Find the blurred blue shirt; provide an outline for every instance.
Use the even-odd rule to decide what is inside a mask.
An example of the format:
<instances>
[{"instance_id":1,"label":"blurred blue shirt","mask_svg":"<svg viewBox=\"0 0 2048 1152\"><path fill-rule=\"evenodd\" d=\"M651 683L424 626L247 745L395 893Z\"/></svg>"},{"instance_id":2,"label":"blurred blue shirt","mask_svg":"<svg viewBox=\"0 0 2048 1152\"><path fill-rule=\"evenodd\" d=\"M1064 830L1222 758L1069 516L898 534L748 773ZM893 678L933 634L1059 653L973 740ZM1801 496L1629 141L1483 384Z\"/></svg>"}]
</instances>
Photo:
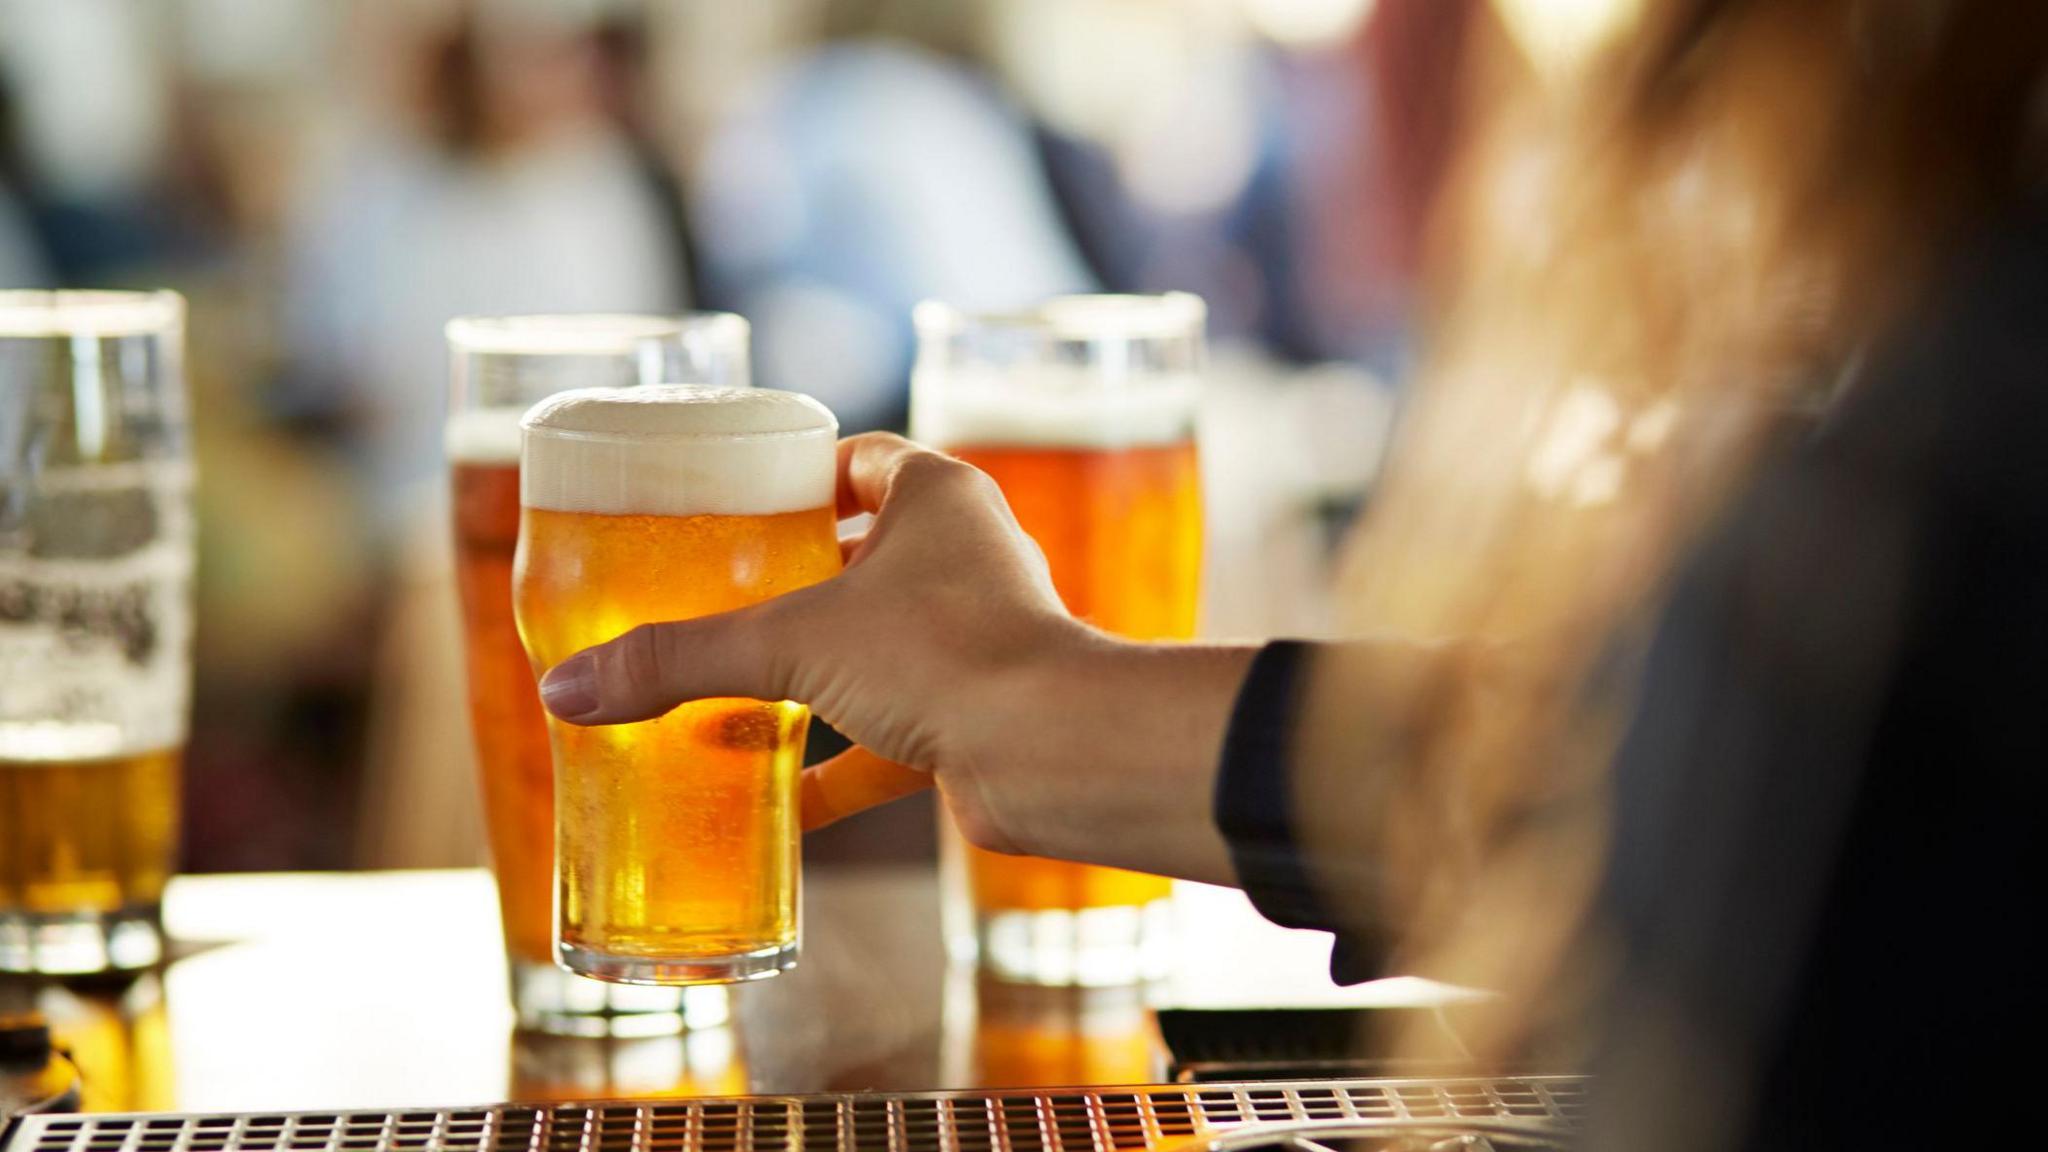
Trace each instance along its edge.
<instances>
[{"instance_id":1,"label":"blurred blue shirt","mask_svg":"<svg viewBox=\"0 0 2048 1152\"><path fill-rule=\"evenodd\" d=\"M923 298L939 298L970 309L1014 309L1056 294L1097 290L1097 285L1064 225L1037 157L1027 120L973 72L905 45L849 42L824 48L776 73L714 135L697 176L695 218L709 303L748 315L754 326L757 383L809 392L832 408L848 431L901 425L907 407L907 377L915 346L908 313Z\"/></svg>"}]
</instances>

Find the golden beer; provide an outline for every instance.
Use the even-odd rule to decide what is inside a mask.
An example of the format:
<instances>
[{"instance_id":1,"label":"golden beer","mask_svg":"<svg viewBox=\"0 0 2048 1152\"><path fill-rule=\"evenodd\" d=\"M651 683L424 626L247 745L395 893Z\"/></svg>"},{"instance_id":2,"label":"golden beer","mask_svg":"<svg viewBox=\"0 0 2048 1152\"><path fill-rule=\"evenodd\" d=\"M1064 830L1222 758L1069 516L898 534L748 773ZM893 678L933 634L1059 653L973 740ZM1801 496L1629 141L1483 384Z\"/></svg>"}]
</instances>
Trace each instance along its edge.
<instances>
[{"instance_id":1,"label":"golden beer","mask_svg":"<svg viewBox=\"0 0 2048 1152\"><path fill-rule=\"evenodd\" d=\"M1191 640L1197 628L1202 550L1202 500L1194 425L1202 343L1203 305L1190 295L1155 297L1070 297L1015 315L968 316L934 303L918 308L919 358L913 385L913 435L984 470L997 481L1021 526L1043 550L1056 589L1070 612L1108 631L1137 640ZM1049 983L1113 983L1148 975L1170 880L1109 868L993 853L969 845L949 828L945 848L961 869L977 923L975 932L949 931L957 946L1006 977ZM1075 914L1055 927L1046 915ZM1047 947L1051 939L1067 939L1068 948Z\"/></svg>"},{"instance_id":2,"label":"golden beer","mask_svg":"<svg viewBox=\"0 0 2048 1152\"><path fill-rule=\"evenodd\" d=\"M1201 554L1201 510L1198 463L1194 442L1107 449L966 444L947 446L954 455L984 470L999 483L1019 522L1045 553L1055 587L1070 612L1108 631L1139 640L1186 640L1196 633ZM1081 909L1147 904L1170 895L1170 880L1150 875L1068 862L998 854L963 844L975 903L983 909Z\"/></svg>"},{"instance_id":3,"label":"golden beer","mask_svg":"<svg viewBox=\"0 0 2048 1152\"><path fill-rule=\"evenodd\" d=\"M463 615L469 701L484 809L507 947L513 957L539 964L553 963L552 897L554 815L553 778L544 713L540 705L534 675L513 620L511 593L513 562L520 521L518 466L515 458L505 463L455 461L452 472L457 574Z\"/></svg>"},{"instance_id":4,"label":"golden beer","mask_svg":"<svg viewBox=\"0 0 2048 1152\"><path fill-rule=\"evenodd\" d=\"M181 751L168 749L107 758L65 761L0 760L0 907L35 914L119 914L126 910L151 908L160 903L177 845Z\"/></svg>"},{"instance_id":5,"label":"golden beer","mask_svg":"<svg viewBox=\"0 0 2048 1152\"><path fill-rule=\"evenodd\" d=\"M514 581L517 620L536 676L574 653L640 626L741 608L828 578L840 569L834 490L836 421L815 400L774 391L653 387L575 391L541 403L524 420L521 527ZM723 982L769 976L793 964L797 946L798 833L796 791L809 715L806 706L786 701L726 699L692 702L645 723L586 728L549 719L556 787L556 957L575 972L610 981L664 984Z\"/></svg>"},{"instance_id":6,"label":"golden beer","mask_svg":"<svg viewBox=\"0 0 2048 1152\"><path fill-rule=\"evenodd\" d=\"M1027 986L985 984L982 990L976 1040L977 1084L997 1088L1151 1083L1159 1078L1158 1044L1149 1013L1134 989L1035 988Z\"/></svg>"},{"instance_id":7,"label":"golden beer","mask_svg":"<svg viewBox=\"0 0 2048 1152\"><path fill-rule=\"evenodd\" d=\"M507 951L513 1003L521 1032L582 1037L644 1037L687 1030L724 1011L723 990L629 987L583 980L554 963L554 782L547 730L534 673L515 625L512 595L513 566L520 521L520 419L535 401L571 388L647 384L676 380L746 384L747 324L735 315L711 313L682 316L581 314L458 318L446 330L451 357L450 413L444 436L450 462L455 558L462 614L469 707L479 783Z\"/></svg>"}]
</instances>

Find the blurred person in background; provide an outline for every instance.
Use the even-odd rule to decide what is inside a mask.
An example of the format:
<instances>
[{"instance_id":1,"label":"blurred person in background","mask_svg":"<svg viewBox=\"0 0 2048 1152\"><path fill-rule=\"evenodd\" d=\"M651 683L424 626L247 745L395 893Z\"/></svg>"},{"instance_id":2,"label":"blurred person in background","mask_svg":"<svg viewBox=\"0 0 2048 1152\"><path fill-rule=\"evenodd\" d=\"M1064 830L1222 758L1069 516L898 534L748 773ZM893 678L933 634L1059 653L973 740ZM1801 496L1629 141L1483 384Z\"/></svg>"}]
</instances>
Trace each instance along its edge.
<instances>
[{"instance_id":1,"label":"blurred person in background","mask_svg":"<svg viewBox=\"0 0 2048 1152\"><path fill-rule=\"evenodd\" d=\"M471 864L480 852L467 733L445 720L462 712L442 443L448 373L443 325L457 315L571 312L675 312L691 306L688 247L672 183L634 118L637 27L605 6L526 0L480 0L435 8L389 5L351 8L354 63L368 77L353 115L301 171L286 240L287 406L332 427L355 462L371 550L382 570L372 662L381 670L369 706L357 863Z\"/></svg>"},{"instance_id":2,"label":"blurred person in background","mask_svg":"<svg viewBox=\"0 0 2048 1152\"><path fill-rule=\"evenodd\" d=\"M435 13L404 5L356 9L357 65L374 70L366 103L302 172L288 243L289 331L299 378L293 384L295 403L332 412L359 448L366 494L378 524L396 531L408 504L439 480L447 362L441 327L456 315L594 311L672 312L689 306L686 267L673 211L647 177L645 154L615 117L616 98L594 17L585 7L534 0L484 0Z\"/></svg>"},{"instance_id":3,"label":"blurred person in background","mask_svg":"<svg viewBox=\"0 0 2048 1152\"><path fill-rule=\"evenodd\" d=\"M808 392L828 404L848 430L903 426L907 415L907 380L913 351L909 312L919 299L940 298L972 310L1020 308L1049 296L1097 288L1061 218L1033 148L1028 122L975 67L932 46L966 50L979 36L982 3L835 0L822 15L818 42L769 75L714 132L699 162L695 190L707 292L714 305L747 314L754 327L757 383Z\"/></svg>"},{"instance_id":4,"label":"blurred person in background","mask_svg":"<svg viewBox=\"0 0 2048 1152\"><path fill-rule=\"evenodd\" d=\"M1000 74L1031 112L1039 147L1062 210L1096 275L1111 291L1194 291L1210 303L1211 336L1226 344L1257 346L1289 363L1353 360L1393 380L1407 369L1419 222L1438 180L1457 103L1450 61L1476 3L1465 0L1252 0L1191 11L1174 5L1100 5L1068 0L996 3L990 52Z\"/></svg>"},{"instance_id":5,"label":"blurred person in background","mask_svg":"<svg viewBox=\"0 0 2048 1152\"><path fill-rule=\"evenodd\" d=\"M763 384L814 390L853 429L901 426L910 353L909 306L931 296L976 309L1013 308L1063 291L1197 292L1210 304L1212 335L1225 345L1301 363L1348 358L1391 376L1406 368L1416 233L1441 169L1452 69L1419 69L1410 60L1449 60L1474 3L1246 0L1204 5L1043 0L837 0L823 8L806 47L739 98L712 129L693 182L710 301L754 318Z\"/></svg>"},{"instance_id":6,"label":"blurred person in background","mask_svg":"<svg viewBox=\"0 0 2048 1152\"><path fill-rule=\"evenodd\" d=\"M1355 642L1158 647L1115 640L1068 618L992 483L972 468L887 435L842 445L842 509L878 514L836 579L739 612L639 629L550 669L541 687L549 709L575 724L634 722L698 697L799 698L872 751L930 773L966 835L986 847L1242 884L1273 920L1335 932L1340 979L1410 971L1499 991L1459 1028L1470 1050L1441 1052L1441 1030L1371 1037L1380 1051L1513 1068L1589 1065L1599 1071L1588 1147L1681 1149L1948 1146L2011 1133L2011 1113L1984 1107L1980 1054L2007 1049L2043 1018L2042 949L2012 917L2048 865L2039 828L2048 737L2033 688L2048 653L2048 156L2048 26L2025 0L1667 0L1580 10L1577 26L1536 1L1497 4L1467 57L1485 110L1452 172L1431 299L1427 366L1382 491L1353 545L1344 593ZM835 819L916 784L901 768L857 755L809 770L806 821Z\"/></svg>"}]
</instances>

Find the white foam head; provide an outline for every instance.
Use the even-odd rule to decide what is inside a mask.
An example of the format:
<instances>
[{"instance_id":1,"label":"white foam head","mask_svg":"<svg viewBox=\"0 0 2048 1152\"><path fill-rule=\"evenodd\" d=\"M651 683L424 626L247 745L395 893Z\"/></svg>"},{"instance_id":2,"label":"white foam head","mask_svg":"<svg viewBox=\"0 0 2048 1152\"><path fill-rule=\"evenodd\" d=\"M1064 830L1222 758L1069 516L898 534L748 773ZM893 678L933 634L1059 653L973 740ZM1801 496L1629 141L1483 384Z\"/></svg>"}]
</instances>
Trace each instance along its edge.
<instances>
[{"instance_id":1,"label":"white foam head","mask_svg":"<svg viewBox=\"0 0 2048 1152\"><path fill-rule=\"evenodd\" d=\"M1109 383L1084 369L1038 365L1004 371L986 367L920 368L913 383L912 431L917 439L944 448L1012 446L1108 449L1176 443L1193 437L1200 388L1192 375L1152 376Z\"/></svg>"},{"instance_id":2,"label":"white foam head","mask_svg":"<svg viewBox=\"0 0 2048 1152\"><path fill-rule=\"evenodd\" d=\"M1186 292L1155 296L1092 295L1056 297L1019 312L971 313L937 301L924 301L913 310L920 350L913 376L912 424L915 437L942 447L1015 446L1099 449L1177 443L1193 436L1204 350L1205 305Z\"/></svg>"},{"instance_id":3,"label":"white foam head","mask_svg":"<svg viewBox=\"0 0 2048 1152\"><path fill-rule=\"evenodd\" d=\"M517 465L520 455L522 409L511 408L460 409L450 414L444 432L444 442L449 460L456 464Z\"/></svg>"},{"instance_id":4,"label":"white foam head","mask_svg":"<svg viewBox=\"0 0 2048 1152\"><path fill-rule=\"evenodd\" d=\"M531 508L600 514L691 515L771 515L834 505L836 420L821 403L800 394L764 389L725 389L671 384L628 388L571 390L542 400L522 418L521 501Z\"/></svg>"}]
</instances>

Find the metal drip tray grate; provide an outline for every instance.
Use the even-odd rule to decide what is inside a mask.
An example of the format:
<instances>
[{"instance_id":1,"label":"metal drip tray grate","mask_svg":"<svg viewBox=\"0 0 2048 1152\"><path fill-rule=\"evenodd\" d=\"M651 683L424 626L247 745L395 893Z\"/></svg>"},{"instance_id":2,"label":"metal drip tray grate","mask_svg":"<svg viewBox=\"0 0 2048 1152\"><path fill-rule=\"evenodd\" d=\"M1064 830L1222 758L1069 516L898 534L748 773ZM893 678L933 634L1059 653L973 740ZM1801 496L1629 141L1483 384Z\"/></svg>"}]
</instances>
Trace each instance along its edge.
<instances>
[{"instance_id":1,"label":"metal drip tray grate","mask_svg":"<svg viewBox=\"0 0 2048 1152\"><path fill-rule=\"evenodd\" d=\"M1500 1079L1319 1081L1159 1086L1095 1090L822 1095L342 1113L57 1115L23 1116L0 1152L1090 1152L1204 1144L1203 1137L1257 1123L1298 1130L1325 1124L1394 1132L1406 1127L1561 1133L1572 1129L1581 1107L1585 1083L1573 1077Z\"/></svg>"}]
</instances>

